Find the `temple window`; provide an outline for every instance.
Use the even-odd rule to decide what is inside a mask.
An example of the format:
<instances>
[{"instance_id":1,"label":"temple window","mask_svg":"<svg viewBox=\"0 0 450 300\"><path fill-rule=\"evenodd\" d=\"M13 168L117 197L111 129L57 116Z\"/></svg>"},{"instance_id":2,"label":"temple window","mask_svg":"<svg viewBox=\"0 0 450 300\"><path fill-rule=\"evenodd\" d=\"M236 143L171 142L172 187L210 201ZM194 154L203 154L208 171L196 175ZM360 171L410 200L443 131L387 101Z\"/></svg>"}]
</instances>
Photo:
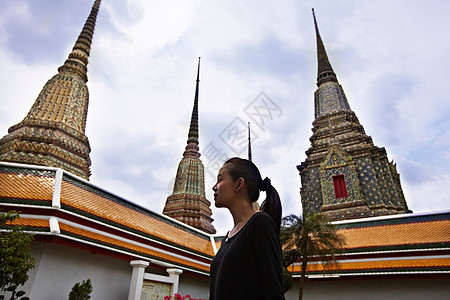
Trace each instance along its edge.
<instances>
[{"instance_id":1,"label":"temple window","mask_svg":"<svg viewBox=\"0 0 450 300\"><path fill-rule=\"evenodd\" d=\"M341 198L347 198L348 196L348 194L345 182L345 178L343 174L335 176L333 176L333 183L335 195L336 199Z\"/></svg>"}]
</instances>

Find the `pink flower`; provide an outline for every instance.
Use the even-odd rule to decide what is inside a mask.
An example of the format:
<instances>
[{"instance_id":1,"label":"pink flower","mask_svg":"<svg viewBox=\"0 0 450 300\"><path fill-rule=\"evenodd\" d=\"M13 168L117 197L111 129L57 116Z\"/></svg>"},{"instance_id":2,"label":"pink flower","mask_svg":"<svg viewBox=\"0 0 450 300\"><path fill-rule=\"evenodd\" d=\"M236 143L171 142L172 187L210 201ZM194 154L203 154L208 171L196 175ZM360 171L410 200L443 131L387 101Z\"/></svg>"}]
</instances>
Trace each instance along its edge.
<instances>
[{"instance_id":1,"label":"pink flower","mask_svg":"<svg viewBox=\"0 0 450 300\"><path fill-rule=\"evenodd\" d=\"M175 292L173 300L174 299L175 300L202 300L201 298L197 299L198 298L193 298L189 295L184 296L184 297L178 293L176 293ZM166 296L165 295L164 300L170 300L173 298L170 296Z\"/></svg>"}]
</instances>

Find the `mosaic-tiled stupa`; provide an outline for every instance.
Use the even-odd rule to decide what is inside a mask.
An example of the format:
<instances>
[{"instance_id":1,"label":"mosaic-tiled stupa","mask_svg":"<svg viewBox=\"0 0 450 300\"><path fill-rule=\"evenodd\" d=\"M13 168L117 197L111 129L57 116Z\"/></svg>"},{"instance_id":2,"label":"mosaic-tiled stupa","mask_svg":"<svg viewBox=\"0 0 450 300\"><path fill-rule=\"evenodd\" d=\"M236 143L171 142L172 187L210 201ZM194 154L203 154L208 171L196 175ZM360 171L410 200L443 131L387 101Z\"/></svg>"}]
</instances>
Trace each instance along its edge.
<instances>
[{"instance_id":1,"label":"mosaic-tiled stupa","mask_svg":"<svg viewBox=\"0 0 450 300\"><path fill-rule=\"evenodd\" d=\"M305 213L315 213L320 212L328 216L332 220L340 220L410 212L406 203L395 164L389 160L385 149L374 145L371 137L366 134L355 113L351 110L343 89L339 83L330 63L321 38L313 9L313 15L317 41L318 71L317 84L318 88L315 92L315 118L312 129L311 146L306 152L307 156L306 160L297 167L300 173L301 181L301 196L302 206Z\"/></svg>"},{"instance_id":2,"label":"mosaic-tiled stupa","mask_svg":"<svg viewBox=\"0 0 450 300\"><path fill-rule=\"evenodd\" d=\"M176 176L172 195L167 198L163 213L164 214L203 231L209 233L214 234L216 231L212 224L213 220L211 217L212 213L210 206L210 201L206 199L205 192L205 185L204 166L200 159L199 144L198 113L199 80L200 64L200 58L199 60L193 109L192 113L187 143L183 156L179 164Z\"/></svg>"},{"instance_id":3,"label":"mosaic-tiled stupa","mask_svg":"<svg viewBox=\"0 0 450 300\"><path fill-rule=\"evenodd\" d=\"M90 176L90 146L85 131L89 97L87 85L87 67L95 24L101 0L96 0L80 34L68 58L58 70L57 74L47 81L26 117L19 123L9 128L8 134L0 140L0 161L40 165L60 168L88 180Z\"/></svg>"}]
</instances>

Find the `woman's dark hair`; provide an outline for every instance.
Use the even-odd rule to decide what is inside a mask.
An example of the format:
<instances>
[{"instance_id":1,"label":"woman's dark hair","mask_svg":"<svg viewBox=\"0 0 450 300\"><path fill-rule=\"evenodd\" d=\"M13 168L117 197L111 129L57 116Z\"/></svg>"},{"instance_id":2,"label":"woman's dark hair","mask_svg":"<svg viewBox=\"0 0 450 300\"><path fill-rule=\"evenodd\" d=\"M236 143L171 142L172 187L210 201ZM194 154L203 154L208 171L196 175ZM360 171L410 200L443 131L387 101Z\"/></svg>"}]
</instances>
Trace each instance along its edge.
<instances>
[{"instance_id":1,"label":"woman's dark hair","mask_svg":"<svg viewBox=\"0 0 450 300\"><path fill-rule=\"evenodd\" d=\"M266 198L261 205L260 210L267 213L272 218L276 225L278 232L280 227L282 211L279 195L275 188L271 184L270 179L266 177L263 181L259 171L255 164L251 161L236 157L227 160L224 165L234 182L242 176L247 186L247 190L250 201L253 202L257 201L261 190L266 192Z\"/></svg>"}]
</instances>

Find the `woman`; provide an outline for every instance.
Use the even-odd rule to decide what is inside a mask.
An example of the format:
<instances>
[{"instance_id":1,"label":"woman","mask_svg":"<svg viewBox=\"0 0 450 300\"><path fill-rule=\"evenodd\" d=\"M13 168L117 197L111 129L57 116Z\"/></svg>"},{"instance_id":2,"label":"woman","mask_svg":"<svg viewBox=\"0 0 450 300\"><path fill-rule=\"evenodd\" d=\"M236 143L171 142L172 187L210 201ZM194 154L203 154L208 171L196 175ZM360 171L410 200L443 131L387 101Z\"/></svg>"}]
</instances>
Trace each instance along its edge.
<instances>
[{"instance_id":1,"label":"woman","mask_svg":"<svg viewBox=\"0 0 450 300\"><path fill-rule=\"evenodd\" d=\"M234 221L234 226L222 241L221 247L212 262L210 273L210 300L234 299L284 299L283 290L281 255L281 248L279 240L279 234L281 219L281 204L277 191L272 186L268 178L262 180L259 170L251 161L239 158L230 158L219 171L217 182L213 188L216 207L227 207L231 213ZM265 191L267 196L261 207L261 211L255 211L252 204L259 199L259 191Z\"/></svg>"}]
</instances>

